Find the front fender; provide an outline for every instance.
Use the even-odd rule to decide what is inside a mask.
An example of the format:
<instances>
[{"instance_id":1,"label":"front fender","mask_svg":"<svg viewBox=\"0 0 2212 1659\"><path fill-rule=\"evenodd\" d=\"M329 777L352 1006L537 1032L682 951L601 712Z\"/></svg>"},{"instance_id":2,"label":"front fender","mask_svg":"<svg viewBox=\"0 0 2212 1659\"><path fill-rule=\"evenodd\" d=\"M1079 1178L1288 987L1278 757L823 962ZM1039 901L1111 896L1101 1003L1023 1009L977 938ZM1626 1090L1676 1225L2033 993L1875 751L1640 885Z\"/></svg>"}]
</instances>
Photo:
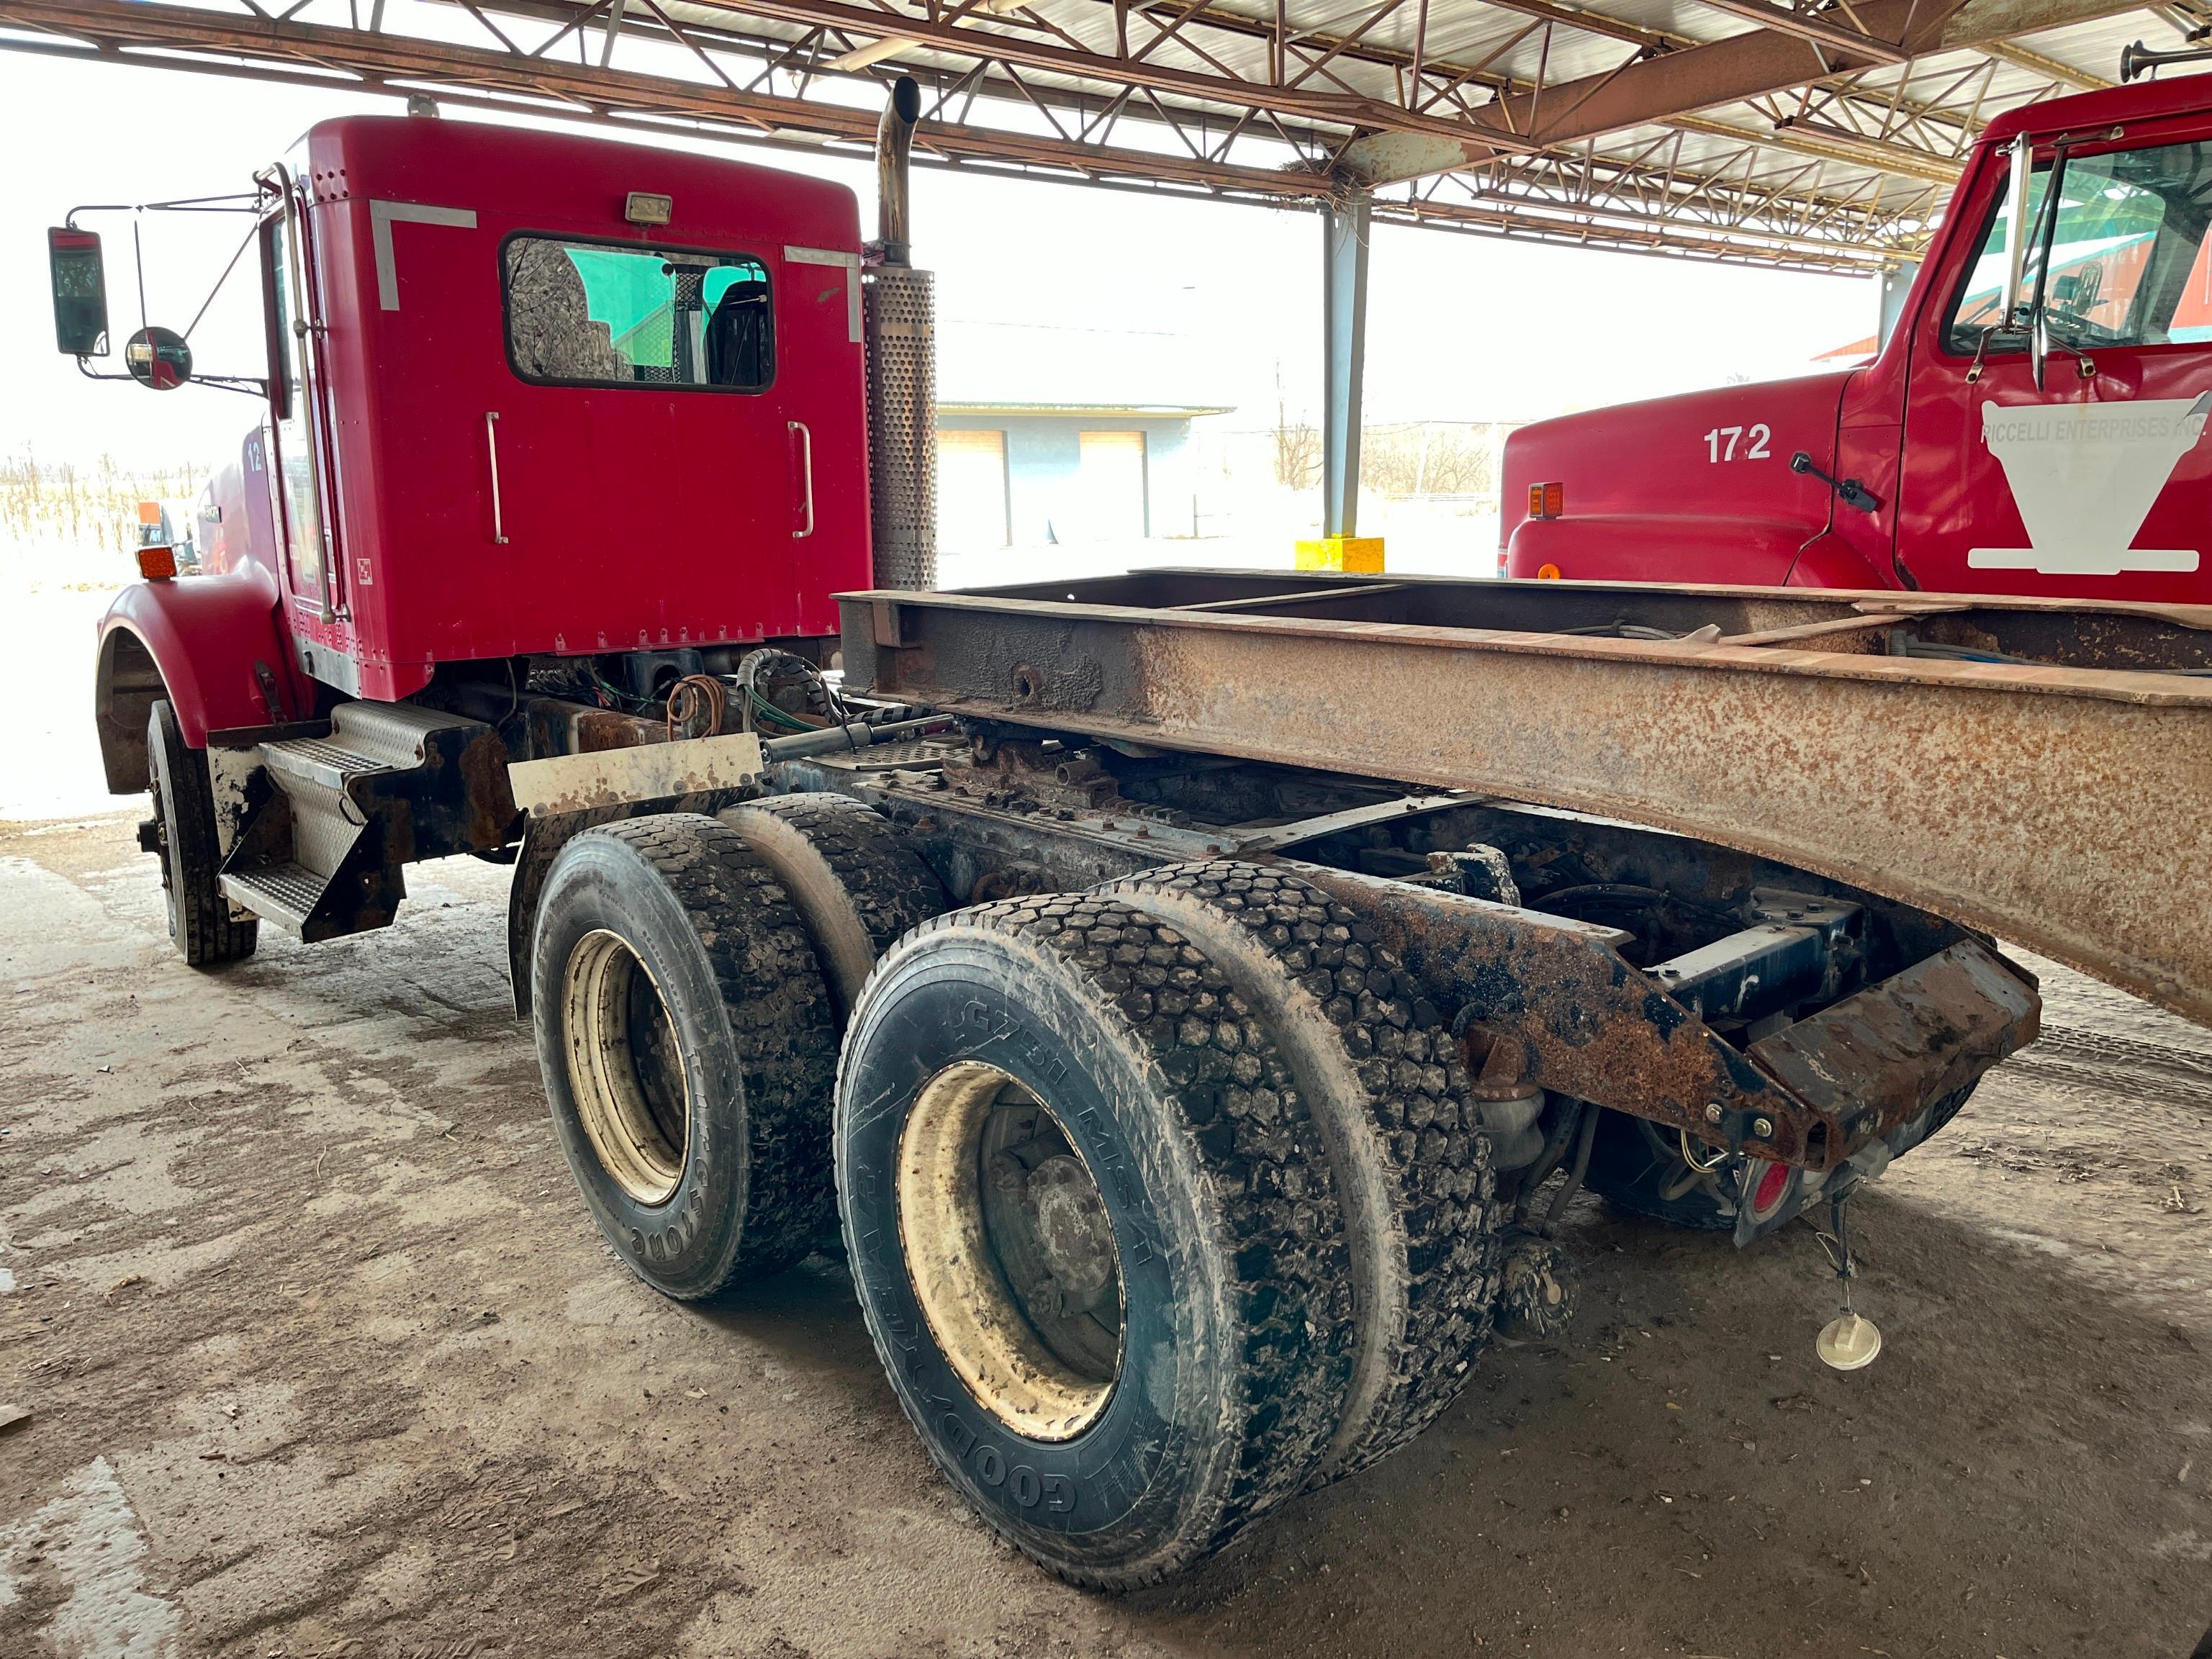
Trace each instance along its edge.
<instances>
[{"instance_id":1,"label":"front fender","mask_svg":"<svg viewBox=\"0 0 2212 1659\"><path fill-rule=\"evenodd\" d=\"M1895 577L1877 568L1861 549L1832 531L1809 541L1788 577L1786 586L1847 590L1865 590L1896 587Z\"/></svg>"},{"instance_id":2,"label":"front fender","mask_svg":"<svg viewBox=\"0 0 2212 1659\"><path fill-rule=\"evenodd\" d=\"M175 709L185 743L204 747L211 731L277 724L313 716L315 693L299 672L279 627L280 595L270 572L255 563L218 574L134 583L122 590L99 624L94 711L107 783L112 793L131 793L149 787L145 733L152 702L166 697Z\"/></svg>"},{"instance_id":3,"label":"front fender","mask_svg":"<svg viewBox=\"0 0 2212 1659\"><path fill-rule=\"evenodd\" d=\"M1806 543L1820 532L1820 526L1731 516L1572 514L1560 519L1524 519L1510 533L1507 573L1516 579L1548 575L1578 580L1620 580L1726 585L1778 586L1784 582Z\"/></svg>"}]
</instances>

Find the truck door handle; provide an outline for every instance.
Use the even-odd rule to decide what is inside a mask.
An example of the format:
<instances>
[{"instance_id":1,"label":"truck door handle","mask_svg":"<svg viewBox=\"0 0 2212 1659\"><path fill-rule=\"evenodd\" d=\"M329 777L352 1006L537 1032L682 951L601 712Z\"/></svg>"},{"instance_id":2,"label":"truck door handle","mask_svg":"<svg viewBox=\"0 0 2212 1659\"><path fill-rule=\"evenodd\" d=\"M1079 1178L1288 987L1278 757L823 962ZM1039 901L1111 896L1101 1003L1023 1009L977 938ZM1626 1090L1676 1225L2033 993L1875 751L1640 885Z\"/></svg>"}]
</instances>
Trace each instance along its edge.
<instances>
[{"instance_id":1,"label":"truck door handle","mask_svg":"<svg viewBox=\"0 0 2212 1659\"><path fill-rule=\"evenodd\" d=\"M801 465L805 488L805 528L792 532L794 539L809 538L813 534L816 527L816 519L811 469L811 432L804 422L791 420L787 424L787 431L799 436L801 447Z\"/></svg>"},{"instance_id":2,"label":"truck door handle","mask_svg":"<svg viewBox=\"0 0 2212 1659\"><path fill-rule=\"evenodd\" d=\"M490 492L495 544L507 545L509 539L503 532L496 436L496 422L499 417L496 411L486 411L485 426L489 466Z\"/></svg>"}]
</instances>

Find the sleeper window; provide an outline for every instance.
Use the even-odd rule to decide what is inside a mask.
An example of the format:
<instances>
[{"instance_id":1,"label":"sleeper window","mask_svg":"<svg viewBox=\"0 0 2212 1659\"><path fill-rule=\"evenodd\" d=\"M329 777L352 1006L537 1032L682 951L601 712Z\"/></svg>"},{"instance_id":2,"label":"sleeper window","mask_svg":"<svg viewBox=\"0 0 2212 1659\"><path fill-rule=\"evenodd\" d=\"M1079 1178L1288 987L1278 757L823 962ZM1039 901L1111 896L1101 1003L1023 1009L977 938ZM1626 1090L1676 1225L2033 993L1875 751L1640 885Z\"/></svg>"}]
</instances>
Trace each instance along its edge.
<instances>
[{"instance_id":1,"label":"sleeper window","mask_svg":"<svg viewBox=\"0 0 2212 1659\"><path fill-rule=\"evenodd\" d=\"M750 256L579 242L547 237L516 236L506 242L503 256L507 343L513 368L526 380L581 385L641 385L758 392L774 380L774 326L767 270Z\"/></svg>"}]
</instances>

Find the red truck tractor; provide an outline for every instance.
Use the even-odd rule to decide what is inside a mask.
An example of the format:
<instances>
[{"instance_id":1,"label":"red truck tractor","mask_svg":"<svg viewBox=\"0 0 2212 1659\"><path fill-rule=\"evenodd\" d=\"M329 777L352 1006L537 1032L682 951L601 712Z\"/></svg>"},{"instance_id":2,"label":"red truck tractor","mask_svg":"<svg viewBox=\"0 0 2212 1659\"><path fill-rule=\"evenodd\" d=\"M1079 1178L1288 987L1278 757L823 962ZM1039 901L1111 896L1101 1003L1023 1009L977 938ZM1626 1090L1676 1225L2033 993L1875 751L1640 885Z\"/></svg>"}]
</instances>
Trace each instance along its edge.
<instances>
[{"instance_id":1,"label":"red truck tractor","mask_svg":"<svg viewBox=\"0 0 2212 1659\"><path fill-rule=\"evenodd\" d=\"M1571 416L1517 430L1505 446L1499 573L1519 577L1739 583L2055 596L2198 604L2212 599L2212 447L2199 443L2212 402L2212 120L2203 81L2186 77L2038 103L1996 118L1979 137L1892 332L1873 363L1848 372L1718 389Z\"/></svg>"},{"instance_id":2,"label":"red truck tractor","mask_svg":"<svg viewBox=\"0 0 2212 1659\"><path fill-rule=\"evenodd\" d=\"M1840 1233L1850 1194L1950 1120L1985 1071L2037 1035L2036 982L1993 942L2013 938L2212 1019L2212 920L2200 915L2206 812L2135 812L2166 776L2212 777L2212 635L2201 616L1992 600L1917 607L1876 596L1191 571L934 593L930 282L908 264L906 160L919 94L902 82L883 119L878 237L839 185L665 150L418 117L324 123L252 183L268 362L240 378L266 412L214 491L222 538L204 575L132 585L100 626L95 717L111 787L153 797L141 842L159 860L177 950L208 969L254 951L264 923L315 942L392 923L412 863L462 854L511 863L508 955L562 1152L610 1247L645 1284L688 1300L841 1248L891 1388L946 1478L1018 1548L1078 1583L1125 1588L1188 1569L1285 1498L1406 1446L1454 1400L1493 1328L1554 1334L1572 1310L1573 1264L1551 1231L1577 1193L1748 1245L1809 1212ZM73 220L52 234L59 342L93 373L107 326L97 234ZM147 326L124 352L130 376L161 387L198 379L185 340ZM1833 1364L1871 1358L1872 1327L1854 1316L1823 1338ZM2021 675L1940 659L1966 641L2038 665ZM2100 788L2074 788L2066 757L2094 756Z\"/></svg>"}]
</instances>

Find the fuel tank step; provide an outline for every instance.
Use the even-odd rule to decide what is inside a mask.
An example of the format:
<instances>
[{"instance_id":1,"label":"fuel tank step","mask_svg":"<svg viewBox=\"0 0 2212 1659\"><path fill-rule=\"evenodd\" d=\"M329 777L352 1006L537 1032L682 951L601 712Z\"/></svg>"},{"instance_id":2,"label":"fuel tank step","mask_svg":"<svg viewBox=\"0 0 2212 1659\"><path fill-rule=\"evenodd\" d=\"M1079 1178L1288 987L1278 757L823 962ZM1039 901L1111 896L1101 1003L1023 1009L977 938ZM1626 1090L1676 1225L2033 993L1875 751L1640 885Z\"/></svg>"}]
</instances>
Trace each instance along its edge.
<instances>
[{"instance_id":1,"label":"fuel tank step","mask_svg":"<svg viewBox=\"0 0 2212 1659\"><path fill-rule=\"evenodd\" d=\"M404 865L461 852L494 850L509 840L518 817L507 781L507 753L494 727L485 723L415 704L343 702L332 711L327 731L266 740L258 745L258 796L222 869L222 887L231 901L312 941L389 925L404 893Z\"/></svg>"}]
</instances>

